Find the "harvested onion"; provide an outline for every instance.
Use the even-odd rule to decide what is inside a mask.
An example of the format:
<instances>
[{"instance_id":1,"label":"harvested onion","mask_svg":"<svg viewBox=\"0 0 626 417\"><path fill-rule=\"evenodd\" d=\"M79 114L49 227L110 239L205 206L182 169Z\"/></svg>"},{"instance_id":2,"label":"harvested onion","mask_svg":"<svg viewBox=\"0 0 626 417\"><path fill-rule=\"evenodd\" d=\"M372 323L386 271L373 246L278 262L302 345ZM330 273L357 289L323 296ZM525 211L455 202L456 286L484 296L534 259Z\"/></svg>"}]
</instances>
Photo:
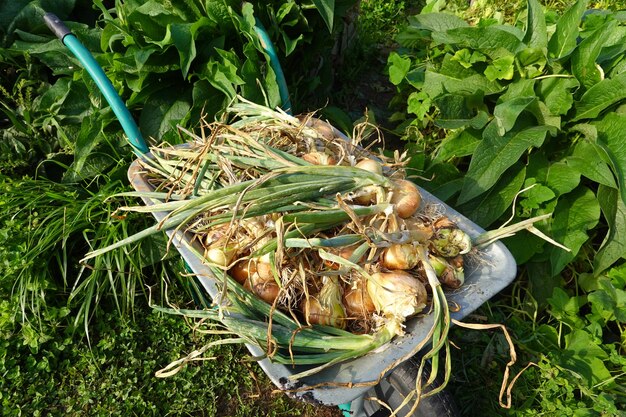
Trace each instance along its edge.
<instances>
[{"instance_id":1,"label":"harvested onion","mask_svg":"<svg viewBox=\"0 0 626 417\"><path fill-rule=\"evenodd\" d=\"M381 265L390 270L407 270L412 269L417 266L419 260L415 248L413 244L407 243L409 244L393 244L384 250L381 256Z\"/></svg>"},{"instance_id":2,"label":"harvested onion","mask_svg":"<svg viewBox=\"0 0 626 417\"><path fill-rule=\"evenodd\" d=\"M372 313L376 311L376 308L372 301L372 300L362 279L358 279L354 282L353 286L346 291L343 297L343 302L348 316L361 318L362 317L368 318Z\"/></svg>"},{"instance_id":3,"label":"harvested onion","mask_svg":"<svg viewBox=\"0 0 626 417\"><path fill-rule=\"evenodd\" d=\"M416 185L412 182L408 180L395 180L396 185L392 192L391 203L395 205L395 210L398 216L402 218L407 218L413 215L421 205L421 195Z\"/></svg>"},{"instance_id":4,"label":"harvested onion","mask_svg":"<svg viewBox=\"0 0 626 417\"><path fill-rule=\"evenodd\" d=\"M302 300L302 309L305 319L308 324L314 324L325 325L340 328L346 328L346 312L342 300L341 288L337 277L323 277L324 282L322 288L317 296L310 296Z\"/></svg>"},{"instance_id":5,"label":"harvested onion","mask_svg":"<svg viewBox=\"0 0 626 417\"><path fill-rule=\"evenodd\" d=\"M379 272L372 275L367 283L367 288L372 301L378 312L387 317L401 320L418 313L426 306L427 298L427 292L425 287L421 282L405 271L396 270L388 272Z\"/></svg>"}]
</instances>

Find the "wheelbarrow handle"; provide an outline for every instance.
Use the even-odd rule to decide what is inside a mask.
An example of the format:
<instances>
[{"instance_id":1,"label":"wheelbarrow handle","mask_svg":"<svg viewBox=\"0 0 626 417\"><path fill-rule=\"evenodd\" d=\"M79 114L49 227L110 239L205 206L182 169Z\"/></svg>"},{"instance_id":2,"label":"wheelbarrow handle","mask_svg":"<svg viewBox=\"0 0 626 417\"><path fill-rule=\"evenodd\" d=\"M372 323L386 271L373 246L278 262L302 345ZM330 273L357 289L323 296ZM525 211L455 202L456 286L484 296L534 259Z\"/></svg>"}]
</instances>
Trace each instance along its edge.
<instances>
[{"instance_id":1,"label":"wheelbarrow handle","mask_svg":"<svg viewBox=\"0 0 626 417\"><path fill-rule=\"evenodd\" d=\"M76 57L92 78L112 109L126 134L135 154L139 156L146 154L149 150L147 145L140 132L138 127L129 111L102 69L91 54L71 32L63 22L55 15L47 12L44 16L44 20L46 24L50 29Z\"/></svg>"}]
</instances>

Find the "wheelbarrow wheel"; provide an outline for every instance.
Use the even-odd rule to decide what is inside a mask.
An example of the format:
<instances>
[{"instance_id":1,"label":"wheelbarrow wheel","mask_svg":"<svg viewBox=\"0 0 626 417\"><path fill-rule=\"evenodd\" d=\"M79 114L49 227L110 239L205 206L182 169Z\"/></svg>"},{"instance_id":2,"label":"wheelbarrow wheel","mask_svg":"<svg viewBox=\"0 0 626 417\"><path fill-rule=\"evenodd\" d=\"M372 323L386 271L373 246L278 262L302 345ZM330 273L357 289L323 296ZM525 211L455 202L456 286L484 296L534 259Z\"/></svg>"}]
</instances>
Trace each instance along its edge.
<instances>
[{"instance_id":1,"label":"wheelbarrow wheel","mask_svg":"<svg viewBox=\"0 0 626 417\"><path fill-rule=\"evenodd\" d=\"M394 410L398 408L409 393L415 389L418 370L420 362L419 358L411 358L397 367L375 387L366 393L364 397L375 397L388 405ZM397 415L401 417L428 417L432 416L443 417L455 417L459 415L458 410L451 395L444 390L434 395L422 398L418 407L413 414L409 414L412 403L402 408ZM376 400L365 400L363 407L366 416L373 417L385 417L391 414L388 410L380 405ZM438 377L432 386L424 390L427 392L438 386L443 382ZM425 367L423 377L424 381L429 377L430 367L428 362Z\"/></svg>"}]
</instances>

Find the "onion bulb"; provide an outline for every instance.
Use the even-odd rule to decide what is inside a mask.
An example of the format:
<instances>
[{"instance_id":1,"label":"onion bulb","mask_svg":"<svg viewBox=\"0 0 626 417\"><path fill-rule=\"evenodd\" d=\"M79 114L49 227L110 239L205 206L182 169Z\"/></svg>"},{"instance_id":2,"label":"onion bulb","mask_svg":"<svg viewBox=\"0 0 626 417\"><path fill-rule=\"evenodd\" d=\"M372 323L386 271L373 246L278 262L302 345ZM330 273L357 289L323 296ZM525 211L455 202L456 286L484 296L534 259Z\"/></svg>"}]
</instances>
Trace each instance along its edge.
<instances>
[{"instance_id":1,"label":"onion bulb","mask_svg":"<svg viewBox=\"0 0 626 417\"><path fill-rule=\"evenodd\" d=\"M336 165L337 163L336 159L331 155L322 152L314 151L305 154L301 157L306 161L315 165Z\"/></svg>"},{"instance_id":2,"label":"onion bulb","mask_svg":"<svg viewBox=\"0 0 626 417\"><path fill-rule=\"evenodd\" d=\"M225 267L229 265L232 261L236 252L235 248L219 247L212 247L206 249L204 255L205 259L210 263L218 266Z\"/></svg>"},{"instance_id":3,"label":"onion bulb","mask_svg":"<svg viewBox=\"0 0 626 417\"><path fill-rule=\"evenodd\" d=\"M418 313L426 306L427 298L427 292L425 286L418 280L405 271L396 270L388 272L380 272L372 274L367 283L367 288L372 301L376 308L377 312L387 317L403 320L408 317Z\"/></svg>"},{"instance_id":4,"label":"onion bulb","mask_svg":"<svg viewBox=\"0 0 626 417\"><path fill-rule=\"evenodd\" d=\"M369 185L361 188L354 198L355 203L362 205L369 205L376 202L378 195L382 193L382 187L374 185ZM365 158L358 162L355 167L380 175L382 175L383 171L382 164L374 159Z\"/></svg>"},{"instance_id":5,"label":"onion bulb","mask_svg":"<svg viewBox=\"0 0 626 417\"><path fill-rule=\"evenodd\" d=\"M246 260L241 260L236 263L231 267L229 271L229 275L242 285L250 276L256 272L256 263L252 260L248 259Z\"/></svg>"},{"instance_id":6,"label":"onion bulb","mask_svg":"<svg viewBox=\"0 0 626 417\"><path fill-rule=\"evenodd\" d=\"M379 162L373 159L365 158L358 162L355 166L356 167L371 172L381 175L382 175L383 171L382 164Z\"/></svg>"},{"instance_id":7,"label":"onion bulb","mask_svg":"<svg viewBox=\"0 0 626 417\"><path fill-rule=\"evenodd\" d=\"M341 248L338 253L334 251L332 252L344 259L349 260L353 255L355 250L361 245L356 244L354 245L346 246ZM341 266L340 264L329 260L324 260L324 265L329 268L333 270L338 270ZM361 258L353 261L359 263L362 257Z\"/></svg>"},{"instance_id":8,"label":"onion bulb","mask_svg":"<svg viewBox=\"0 0 626 417\"><path fill-rule=\"evenodd\" d=\"M258 273L254 273L247 279L246 279L243 285L248 291L250 291L266 302L272 304L278 296L280 291L279 285L273 280L270 281L261 279Z\"/></svg>"},{"instance_id":9,"label":"onion bulb","mask_svg":"<svg viewBox=\"0 0 626 417\"><path fill-rule=\"evenodd\" d=\"M407 270L412 269L417 265L419 260L417 254L416 249L413 244L408 243L406 244L393 244L387 248L384 249L381 255L381 265L390 270Z\"/></svg>"},{"instance_id":10,"label":"onion bulb","mask_svg":"<svg viewBox=\"0 0 626 417\"><path fill-rule=\"evenodd\" d=\"M451 221L447 220L448 221L438 221L434 223L435 231L434 235L430 241L433 249L437 254L446 257L451 258L468 253L472 247L472 241L468 234L455 226Z\"/></svg>"},{"instance_id":11,"label":"onion bulb","mask_svg":"<svg viewBox=\"0 0 626 417\"><path fill-rule=\"evenodd\" d=\"M327 276L323 278L323 284L322 288L317 296L310 296L302 300L301 309L304 315L306 322L311 325L316 324L330 326L342 329L346 327L346 312L342 300L341 288L337 277L329 277Z\"/></svg>"},{"instance_id":12,"label":"onion bulb","mask_svg":"<svg viewBox=\"0 0 626 417\"><path fill-rule=\"evenodd\" d=\"M369 317L372 313L376 311L376 308L372 301L372 300L362 279L358 279L353 284L345 293L343 297L343 301L348 317Z\"/></svg>"},{"instance_id":13,"label":"onion bulb","mask_svg":"<svg viewBox=\"0 0 626 417\"><path fill-rule=\"evenodd\" d=\"M395 205L395 210L398 216L402 218L407 218L413 215L419 207L421 203L421 195L416 185L411 181L402 179L402 180L395 180L395 186L392 193L391 203Z\"/></svg>"}]
</instances>

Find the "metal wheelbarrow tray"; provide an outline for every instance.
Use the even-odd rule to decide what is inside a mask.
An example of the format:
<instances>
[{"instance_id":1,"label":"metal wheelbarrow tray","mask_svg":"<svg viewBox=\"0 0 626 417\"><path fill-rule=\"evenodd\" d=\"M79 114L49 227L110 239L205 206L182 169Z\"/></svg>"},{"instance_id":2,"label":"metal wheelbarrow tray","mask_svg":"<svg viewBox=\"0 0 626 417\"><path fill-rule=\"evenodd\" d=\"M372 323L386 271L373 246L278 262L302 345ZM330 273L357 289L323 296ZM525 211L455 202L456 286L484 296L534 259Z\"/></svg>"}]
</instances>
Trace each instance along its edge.
<instances>
[{"instance_id":1,"label":"metal wheelbarrow tray","mask_svg":"<svg viewBox=\"0 0 626 417\"><path fill-rule=\"evenodd\" d=\"M272 363L266 358L258 363L276 385L297 398L311 402L332 405L348 403L364 394L370 387L349 388L350 384L368 383L375 380L392 364L410 354L426 337L433 323L432 315L423 314L406 321L405 335L394 339L379 349L362 357L334 365L308 377L293 382L289 377L306 369L305 367L295 367ZM508 285L516 276L516 265L512 256L502 243L496 242L480 252L480 262L475 262L465 267L465 283L460 289L447 292L448 301L458 306L458 310L451 314L452 318L459 320L465 317ZM147 146L129 112L102 70L90 53L55 15L48 13L43 17L46 24L80 61L94 80L119 120L134 150L140 157L150 158ZM191 238L178 231L172 242L210 296L215 299L219 294L218 281L209 268L205 265L186 248ZM471 237L477 237L483 230L466 218L424 190L420 190L425 203L438 204L445 208L445 214ZM141 167L137 161L131 165L128 174L132 185L138 191L154 191L142 174ZM263 40L277 73L282 73L269 39L264 35ZM258 346L246 345L253 356L262 356L263 352ZM167 212L153 213L157 221L163 220ZM281 93L284 103L289 103L285 88ZM144 198L145 205L151 205L158 201ZM323 383L333 383L338 384L321 387L314 387ZM259 27L254 30L263 35L263 30ZM171 237L174 231L166 231Z\"/></svg>"},{"instance_id":2,"label":"metal wheelbarrow tray","mask_svg":"<svg viewBox=\"0 0 626 417\"><path fill-rule=\"evenodd\" d=\"M350 402L365 393L370 387L349 388L350 384L367 383L376 380L382 372L399 359L409 354L425 339L433 323L432 314L423 314L412 318L406 322L405 335L394 339L379 349L364 356L329 367L311 376L294 381L288 377L308 368L301 366L292 366L273 363L267 359L260 360L259 364L275 385L293 397L318 404L335 405ZM465 266L465 284L457 290L446 292L448 302L460 307L450 314L455 320L461 320L512 282L516 274L516 264L511 254L501 242L495 242L479 252L480 260ZM185 243L190 244L190 236L179 231L173 236L174 230L165 231L172 239L172 244L179 252L213 300L220 295L219 281L208 267L185 247ZM445 208L445 214L463 230L473 238L485 231L428 192L420 189L425 204L439 204ZM132 185L138 191L153 191L152 186L144 179L140 164L136 160L129 169L128 175ZM265 354L259 346L247 345L252 356L259 357ZM153 215L158 222L166 216L167 212L158 212ZM145 205L151 205L159 201L143 197ZM320 387L314 386L329 382L333 384Z\"/></svg>"}]
</instances>

